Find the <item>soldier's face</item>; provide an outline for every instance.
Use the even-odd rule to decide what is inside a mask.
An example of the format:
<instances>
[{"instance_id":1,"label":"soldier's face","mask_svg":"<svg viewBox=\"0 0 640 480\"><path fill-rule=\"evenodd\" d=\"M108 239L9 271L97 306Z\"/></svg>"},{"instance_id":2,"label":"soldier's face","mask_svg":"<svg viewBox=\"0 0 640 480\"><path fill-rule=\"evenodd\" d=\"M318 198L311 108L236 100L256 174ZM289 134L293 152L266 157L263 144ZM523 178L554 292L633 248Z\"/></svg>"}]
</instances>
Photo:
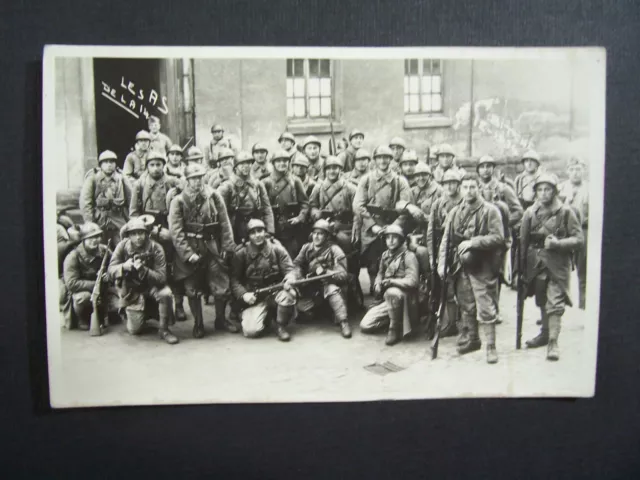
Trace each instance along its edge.
<instances>
[{"instance_id":1,"label":"soldier's face","mask_svg":"<svg viewBox=\"0 0 640 480\"><path fill-rule=\"evenodd\" d=\"M100 236L96 236L85 239L83 242L86 250L90 252L94 252L98 249L100 241Z\"/></svg>"},{"instance_id":2,"label":"soldier's face","mask_svg":"<svg viewBox=\"0 0 640 480\"><path fill-rule=\"evenodd\" d=\"M100 163L100 167L102 171L103 172L107 175L112 175L115 171L116 165L115 161L111 160L107 160Z\"/></svg>"},{"instance_id":3,"label":"soldier's face","mask_svg":"<svg viewBox=\"0 0 640 480\"><path fill-rule=\"evenodd\" d=\"M295 165L292 167L293 173L293 174L299 177L300 178L306 178L307 170L307 168L303 166L299 165Z\"/></svg>"},{"instance_id":4,"label":"soldier's face","mask_svg":"<svg viewBox=\"0 0 640 480\"><path fill-rule=\"evenodd\" d=\"M417 164L416 162L403 162L401 165L401 171L403 175L407 177L411 177L414 175Z\"/></svg>"},{"instance_id":5,"label":"soldier's face","mask_svg":"<svg viewBox=\"0 0 640 480\"><path fill-rule=\"evenodd\" d=\"M555 194L555 189L549 184L544 183L537 186L536 191L536 195L539 200L544 204L548 204L552 201Z\"/></svg>"},{"instance_id":6,"label":"soldier's face","mask_svg":"<svg viewBox=\"0 0 640 480\"><path fill-rule=\"evenodd\" d=\"M491 164L483 164L478 167L478 173L480 177L484 180L489 180L493 176L494 170L494 166Z\"/></svg>"},{"instance_id":7,"label":"soldier's face","mask_svg":"<svg viewBox=\"0 0 640 480\"><path fill-rule=\"evenodd\" d=\"M582 182L584 175L584 169L582 165L573 165L568 168L568 173L570 181L575 184L578 184Z\"/></svg>"},{"instance_id":8,"label":"soldier's face","mask_svg":"<svg viewBox=\"0 0 640 480\"><path fill-rule=\"evenodd\" d=\"M267 156L267 152L263 150L259 150L259 151L254 152L253 157L256 162L261 164L265 162Z\"/></svg>"},{"instance_id":9,"label":"soldier's face","mask_svg":"<svg viewBox=\"0 0 640 480\"><path fill-rule=\"evenodd\" d=\"M393 153L393 158L397 161L399 161L404 151L404 148L400 146L394 145L390 147Z\"/></svg>"},{"instance_id":10,"label":"soldier's face","mask_svg":"<svg viewBox=\"0 0 640 480\"><path fill-rule=\"evenodd\" d=\"M472 202L477 200L479 194L478 183L474 180L463 180L461 187L462 194L466 201Z\"/></svg>"},{"instance_id":11,"label":"soldier's face","mask_svg":"<svg viewBox=\"0 0 640 480\"><path fill-rule=\"evenodd\" d=\"M324 244L327 238L327 233L323 230L322 230L317 229L312 231L312 241L314 246L320 246Z\"/></svg>"},{"instance_id":12,"label":"soldier's face","mask_svg":"<svg viewBox=\"0 0 640 480\"><path fill-rule=\"evenodd\" d=\"M157 134L159 131L161 127L161 125L159 121L154 121L156 122L150 122L149 125L149 131L154 134Z\"/></svg>"},{"instance_id":13,"label":"soldier's face","mask_svg":"<svg viewBox=\"0 0 640 480\"><path fill-rule=\"evenodd\" d=\"M287 159L277 159L273 161L274 168L275 170L280 173L284 173L288 170L289 162Z\"/></svg>"},{"instance_id":14,"label":"soldier's face","mask_svg":"<svg viewBox=\"0 0 640 480\"><path fill-rule=\"evenodd\" d=\"M340 174L341 170L338 166L332 166L334 165L327 167L325 170L325 175L328 180L332 181L336 181L338 178Z\"/></svg>"},{"instance_id":15,"label":"soldier's face","mask_svg":"<svg viewBox=\"0 0 640 480\"><path fill-rule=\"evenodd\" d=\"M395 250L400 247L402 241L401 237L395 234L385 235L385 240L387 248L391 250Z\"/></svg>"},{"instance_id":16,"label":"soldier's face","mask_svg":"<svg viewBox=\"0 0 640 480\"><path fill-rule=\"evenodd\" d=\"M143 152L148 151L148 150L150 146L150 141L148 140L140 140L136 142L136 147L138 150Z\"/></svg>"},{"instance_id":17,"label":"soldier's face","mask_svg":"<svg viewBox=\"0 0 640 480\"><path fill-rule=\"evenodd\" d=\"M163 162L158 160L153 160L147 163L147 169L149 174L153 179L157 179L161 177L163 172Z\"/></svg>"},{"instance_id":18,"label":"soldier's face","mask_svg":"<svg viewBox=\"0 0 640 480\"><path fill-rule=\"evenodd\" d=\"M260 246L264 244L266 240L266 230L263 228L254 228L249 234L249 238L250 242L257 246Z\"/></svg>"},{"instance_id":19,"label":"soldier's face","mask_svg":"<svg viewBox=\"0 0 640 480\"><path fill-rule=\"evenodd\" d=\"M525 159L524 162L524 167L526 172L529 173L535 173L538 168L539 165L537 161L532 159Z\"/></svg>"},{"instance_id":20,"label":"soldier's face","mask_svg":"<svg viewBox=\"0 0 640 480\"><path fill-rule=\"evenodd\" d=\"M217 142L217 141L221 140L224 134L224 131L222 130L216 130L212 132L213 139Z\"/></svg>"},{"instance_id":21,"label":"soldier's face","mask_svg":"<svg viewBox=\"0 0 640 480\"><path fill-rule=\"evenodd\" d=\"M352 137L350 142L352 146L356 149L357 149L361 148L364 140L364 136L362 135L356 135Z\"/></svg>"},{"instance_id":22,"label":"soldier's face","mask_svg":"<svg viewBox=\"0 0 640 480\"><path fill-rule=\"evenodd\" d=\"M293 142L291 140L287 139L284 139L279 142L281 147L285 150L289 151L293 146Z\"/></svg>"},{"instance_id":23,"label":"soldier's face","mask_svg":"<svg viewBox=\"0 0 640 480\"><path fill-rule=\"evenodd\" d=\"M439 165L443 168L450 168L453 162L453 160L454 156L450 154L440 154L442 155L438 155L438 159Z\"/></svg>"},{"instance_id":24,"label":"soldier's face","mask_svg":"<svg viewBox=\"0 0 640 480\"><path fill-rule=\"evenodd\" d=\"M187 183L190 189L194 191L201 191L203 187L203 176L195 176L197 177L192 177L188 179L187 178Z\"/></svg>"},{"instance_id":25,"label":"soldier's face","mask_svg":"<svg viewBox=\"0 0 640 480\"><path fill-rule=\"evenodd\" d=\"M251 163L249 162L244 162L239 164L236 168L238 174L244 177L246 177L250 175L251 169Z\"/></svg>"},{"instance_id":26,"label":"soldier's face","mask_svg":"<svg viewBox=\"0 0 640 480\"><path fill-rule=\"evenodd\" d=\"M139 248L143 246L145 242L147 233L145 231L137 230L129 233L129 237L134 248Z\"/></svg>"},{"instance_id":27,"label":"soldier's face","mask_svg":"<svg viewBox=\"0 0 640 480\"><path fill-rule=\"evenodd\" d=\"M234 158L230 157L232 158L227 158L220 160L219 164L221 169L226 173L228 174L232 172L234 164Z\"/></svg>"},{"instance_id":28,"label":"soldier's face","mask_svg":"<svg viewBox=\"0 0 640 480\"><path fill-rule=\"evenodd\" d=\"M391 161L391 157L390 157L386 155L379 155L381 156L376 156L374 160L375 160L376 166L379 170L384 171L388 170Z\"/></svg>"},{"instance_id":29,"label":"soldier's face","mask_svg":"<svg viewBox=\"0 0 640 480\"><path fill-rule=\"evenodd\" d=\"M420 173L422 174L419 174L415 177L417 184L420 188L423 188L427 186L430 182L430 175L425 173Z\"/></svg>"},{"instance_id":30,"label":"soldier's face","mask_svg":"<svg viewBox=\"0 0 640 480\"><path fill-rule=\"evenodd\" d=\"M168 160L171 165L175 167L179 166L179 165L181 161L182 157L179 153L172 152L168 154Z\"/></svg>"},{"instance_id":31,"label":"soldier's face","mask_svg":"<svg viewBox=\"0 0 640 480\"><path fill-rule=\"evenodd\" d=\"M460 186L458 182L445 182L443 185L446 192L450 197L456 196L459 190Z\"/></svg>"},{"instance_id":32,"label":"soldier's face","mask_svg":"<svg viewBox=\"0 0 640 480\"><path fill-rule=\"evenodd\" d=\"M367 170L369 161L369 160L365 158L363 159L359 159L355 161L354 165L354 169L358 171L359 172L363 172Z\"/></svg>"},{"instance_id":33,"label":"soldier's face","mask_svg":"<svg viewBox=\"0 0 640 480\"><path fill-rule=\"evenodd\" d=\"M320 153L320 149L318 145L314 143L312 143L307 145L304 149L305 154L309 159L313 160L317 159Z\"/></svg>"}]
</instances>

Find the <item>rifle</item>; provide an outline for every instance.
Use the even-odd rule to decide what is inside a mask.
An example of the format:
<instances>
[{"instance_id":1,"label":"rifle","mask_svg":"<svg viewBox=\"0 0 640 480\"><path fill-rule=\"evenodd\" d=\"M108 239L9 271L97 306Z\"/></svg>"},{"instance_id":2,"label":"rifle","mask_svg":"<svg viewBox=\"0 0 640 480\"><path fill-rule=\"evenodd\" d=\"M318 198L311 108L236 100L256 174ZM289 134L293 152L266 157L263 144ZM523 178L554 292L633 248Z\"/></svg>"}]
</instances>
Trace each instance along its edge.
<instances>
[{"instance_id":1,"label":"rifle","mask_svg":"<svg viewBox=\"0 0 640 480\"><path fill-rule=\"evenodd\" d=\"M452 226L449 230L449 235L441 241L446 241L445 260L441 291L440 306L438 313L434 335L431 345L431 356L432 360L437 357L441 324L445 311L447 302L447 295L449 258L449 254Z\"/></svg>"},{"instance_id":2,"label":"rifle","mask_svg":"<svg viewBox=\"0 0 640 480\"><path fill-rule=\"evenodd\" d=\"M437 325L438 321L439 299L437 295L437 288L439 280L437 272L437 252L438 248L436 228L432 228L432 234L431 238L434 251L433 256L432 268L430 274L430 280L431 286L429 294L429 307L430 315L429 324L427 327L428 338L430 339L434 338L429 334L434 325ZM435 329L434 334L435 336Z\"/></svg>"},{"instance_id":3,"label":"rifle","mask_svg":"<svg viewBox=\"0 0 640 480\"><path fill-rule=\"evenodd\" d=\"M353 223L353 212L349 210L332 211L328 210L320 210L320 218L325 219L330 222L336 222L348 224L349 223Z\"/></svg>"},{"instance_id":4,"label":"rifle","mask_svg":"<svg viewBox=\"0 0 640 480\"><path fill-rule=\"evenodd\" d=\"M335 272L319 275L305 278L301 280L295 282L291 282L292 287L296 287L301 286L317 281L332 278ZM247 293L252 293L258 297L264 296L276 291L280 290L284 288L284 281L267 287L257 289L252 292ZM243 303L241 296L237 301Z\"/></svg>"},{"instance_id":5,"label":"rifle","mask_svg":"<svg viewBox=\"0 0 640 480\"><path fill-rule=\"evenodd\" d=\"M101 302L101 293L103 278L103 276L107 267L107 260L110 253L111 240L109 240L107 244L105 253L103 257L99 271L97 273L96 281L90 297L93 309L91 316L89 334L91 336L101 336L102 334L101 324L99 314L99 306ZM105 317L105 327L108 321Z\"/></svg>"},{"instance_id":6,"label":"rifle","mask_svg":"<svg viewBox=\"0 0 640 480\"><path fill-rule=\"evenodd\" d=\"M523 245L522 238L518 240L516 266L518 276L517 283L517 309L516 332L516 349L521 349L521 344L523 317L524 303L526 295L526 285L524 281L526 269L526 259L523 263L522 254L523 250L526 256L526 246Z\"/></svg>"},{"instance_id":7,"label":"rifle","mask_svg":"<svg viewBox=\"0 0 640 480\"><path fill-rule=\"evenodd\" d=\"M385 224L389 224L396 220L399 214L395 209L389 209L385 208L375 205L367 205L366 208L369 213L373 216L377 216L381 218Z\"/></svg>"},{"instance_id":8,"label":"rifle","mask_svg":"<svg viewBox=\"0 0 640 480\"><path fill-rule=\"evenodd\" d=\"M330 121L330 125L331 137L329 141L329 154L333 156L334 155L336 155L337 147L334 135L333 123L334 122Z\"/></svg>"},{"instance_id":9,"label":"rifle","mask_svg":"<svg viewBox=\"0 0 640 480\"><path fill-rule=\"evenodd\" d=\"M182 148L183 153L185 149L189 146L192 141L193 141L194 137L192 137L194 136L190 137L186 144L182 147Z\"/></svg>"}]
</instances>

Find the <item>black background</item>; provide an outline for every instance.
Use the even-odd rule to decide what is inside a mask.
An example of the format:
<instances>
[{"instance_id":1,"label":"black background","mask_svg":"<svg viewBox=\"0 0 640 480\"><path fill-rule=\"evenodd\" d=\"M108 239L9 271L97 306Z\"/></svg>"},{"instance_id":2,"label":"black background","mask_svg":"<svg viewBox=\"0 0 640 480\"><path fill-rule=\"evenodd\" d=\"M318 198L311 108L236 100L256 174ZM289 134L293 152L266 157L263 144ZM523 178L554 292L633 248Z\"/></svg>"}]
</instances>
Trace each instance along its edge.
<instances>
[{"instance_id":1,"label":"black background","mask_svg":"<svg viewBox=\"0 0 640 480\"><path fill-rule=\"evenodd\" d=\"M66 2L2 2L0 13L1 159L0 178L2 302L0 334L0 475L5 478L261 478L456 478L638 478L640 473L639 398L638 369L640 333L635 294L639 199L638 179L640 6L634 1L579 2L570 0L537 2L445 1L435 6L426 2L369 2L349 7L345 2L313 1L230 1L156 2L100 0ZM458 400L296 405L240 405L99 409L54 412L48 409L46 366L41 213L41 57L44 43L70 44L411 46L415 45L536 46L607 46L607 117L605 219L597 390L595 400Z\"/></svg>"}]
</instances>

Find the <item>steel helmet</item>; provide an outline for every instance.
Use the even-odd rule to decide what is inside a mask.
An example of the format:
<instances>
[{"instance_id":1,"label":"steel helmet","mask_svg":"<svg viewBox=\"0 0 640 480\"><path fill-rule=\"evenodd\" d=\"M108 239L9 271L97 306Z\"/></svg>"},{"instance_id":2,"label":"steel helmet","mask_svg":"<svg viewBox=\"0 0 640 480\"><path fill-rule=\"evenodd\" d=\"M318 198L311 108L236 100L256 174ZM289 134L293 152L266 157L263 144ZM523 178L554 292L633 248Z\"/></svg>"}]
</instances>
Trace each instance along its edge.
<instances>
[{"instance_id":1,"label":"steel helmet","mask_svg":"<svg viewBox=\"0 0 640 480\"><path fill-rule=\"evenodd\" d=\"M306 137L302 145L303 150L307 145L312 144L317 144L319 148L321 147L321 143L319 139L317 137L313 136L310 136Z\"/></svg>"},{"instance_id":2,"label":"steel helmet","mask_svg":"<svg viewBox=\"0 0 640 480\"><path fill-rule=\"evenodd\" d=\"M545 183L546 183L552 186L557 192L558 181L556 176L552 174L546 173L542 173L536 180L533 187L535 191L536 188L537 190L538 185Z\"/></svg>"},{"instance_id":3,"label":"steel helmet","mask_svg":"<svg viewBox=\"0 0 640 480\"><path fill-rule=\"evenodd\" d=\"M200 177L205 175L205 170L203 166L199 164L195 163L197 164L190 164L186 166L185 171L185 179L187 179L195 177Z\"/></svg>"},{"instance_id":4,"label":"steel helmet","mask_svg":"<svg viewBox=\"0 0 640 480\"><path fill-rule=\"evenodd\" d=\"M523 155L521 160L523 161L527 159L530 159L536 161L539 165L541 162L539 153L533 150L527 150Z\"/></svg>"},{"instance_id":5,"label":"steel helmet","mask_svg":"<svg viewBox=\"0 0 640 480\"><path fill-rule=\"evenodd\" d=\"M389 147L385 145L380 145L374 150L373 155L374 158L381 156L386 156L393 157L393 153Z\"/></svg>"},{"instance_id":6,"label":"steel helmet","mask_svg":"<svg viewBox=\"0 0 640 480\"><path fill-rule=\"evenodd\" d=\"M245 151L242 151L238 153L239 154L235 157L234 166L240 165L239 164L248 162L252 163L255 161L250 153Z\"/></svg>"},{"instance_id":7,"label":"steel helmet","mask_svg":"<svg viewBox=\"0 0 640 480\"><path fill-rule=\"evenodd\" d=\"M104 161L117 161L117 156L114 152L109 150L105 150L99 155L98 160L98 164L99 164Z\"/></svg>"},{"instance_id":8,"label":"steel helmet","mask_svg":"<svg viewBox=\"0 0 640 480\"><path fill-rule=\"evenodd\" d=\"M128 223L124 226L123 232L125 235L131 233L135 231L141 231L148 232L147 225L144 220L138 217L130 219Z\"/></svg>"},{"instance_id":9,"label":"steel helmet","mask_svg":"<svg viewBox=\"0 0 640 480\"><path fill-rule=\"evenodd\" d=\"M89 238L102 235L103 231L96 223L91 222L87 222L80 226L79 230L80 236L80 240L84 240Z\"/></svg>"},{"instance_id":10,"label":"steel helmet","mask_svg":"<svg viewBox=\"0 0 640 480\"><path fill-rule=\"evenodd\" d=\"M413 162L418 162L418 158L416 152L413 150L405 150L402 155L398 163Z\"/></svg>"},{"instance_id":11,"label":"steel helmet","mask_svg":"<svg viewBox=\"0 0 640 480\"><path fill-rule=\"evenodd\" d=\"M363 137L364 139L364 133L361 131L357 129L353 129L350 133L348 139L350 140L354 137L359 135Z\"/></svg>"},{"instance_id":12,"label":"steel helmet","mask_svg":"<svg viewBox=\"0 0 640 480\"><path fill-rule=\"evenodd\" d=\"M324 170L330 166L337 166L343 169L344 167L343 163L341 159L335 156L328 156L325 161L323 167Z\"/></svg>"},{"instance_id":13,"label":"steel helmet","mask_svg":"<svg viewBox=\"0 0 640 480\"><path fill-rule=\"evenodd\" d=\"M185 160L188 161L195 161L200 160L204 158L204 156L202 152L198 147L194 146L193 146L188 149L187 156Z\"/></svg>"},{"instance_id":14,"label":"steel helmet","mask_svg":"<svg viewBox=\"0 0 640 480\"><path fill-rule=\"evenodd\" d=\"M211 128L211 133L218 131L220 131L224 132L224 128L219 124L214 124Z\"/></svg>"},{"instance_id":15,"label":"steel helmet","mask_svg":"<svg viewBox=\"0 0 640 480\"><path fill-rule=\"evenodd\" d=\"M406 149L406 144L405 140L400 137L393 137L389 143L389 147L396 146L398 146L404 149Z\"/></svg>"},{"instance_id":16,"label":"steel helmet","mask_svg":"<svg viewBox=\"0 0 640 480\"><path fill-rule=\"evenodd\" d=\"M462 176L457 172L451 169L448 169L443 175L440 183L454 182L461 183L462 179Z\"/></svg>"},{"instance_id":17,"label":"steel helmet","mask_svg":"<svg viewBox=\"0 0 640 480\"><path fill-rule=\"evenodd\" d=\"M430 167L424 163L421 162L420 161L416 167L415 172L416 177L417 176L423 174L433 175Z\"/></svg>"},{"instance_id":18,"label":"steel helmet","mask_svg":"<svg viewBox=\"0 0 640 480\"><path fill-rule=\"evenodd\" d=\"M310 168L310 164L308 160L305 155L298 152L296 152L293 157L292 166L301 166L306 168Z\"/></svg>"},{"instance_id":19,"label":"steel helmet","mask_svg":"<svg viewBox=\"0 0 640 480\"><path fill-rule=\"evenodd\" d=\"M329 234L332 234L332 230L329 222L325 219L319 219L313 224L312 231L316 230L320 230L324 231Z\"/></svg>"},{"instance_id":20,"label":"steel helmet","mask_svg":"<svg viewBox=\"0 0 640 480\"><path fill-rule=\"evenodd\" d=\"M249 234L252 230L260 228L265 229L266 229L265 224L262 220L253 218L254 219L250 219L247 225L247 230Z\"/></svg>"},{"instance_id":21,"label":"steel helmet","mask_svg":"<svg viewBox=\"0 0 640 480\"><path fill-rule=\"evenodd\" d=\"M142 130L137 133L135 138L136 142L138 141L142 141L146 140L150 141L151 139L150 133L145 130Z\"/></svg>"},{"instance_id":22,"label":"steel helmet","mask_svg":"<svg viewBox=\"0 0 640 480\"><path fill-rule=\"evenodd\" d=\"M285 132L281 134L278 139L278 142L280 142L284 140L289 140L294 143L295 143L295 138L292 134L288 132Z\"/></svg>"},{"instance_id":23,"label":"steel helmet","mask_svg":"<svg viewBox=\"0 0 640 480\"><path fill-rule=\"evenodd\" d=\"M476 170L482 165L487 164L491 164L495 166L497 165L497 161L494 158L489 155L485 155L481 157L477 160L476 166Z\"/></svg>"},{"instance_id":24,"label":"steel helmet","mask_svg":"<svg viewBox=\"0 0 640 480\"><path fill-rule=\"evenodd\" d=\"M177 144L173 144L169 149L168 153L178 153L181 155L183 155L183 149Z\"/></svg>"},{"instance_id":25,"label":"steel helmet","mask_svg":"<svg viewBox=\"0 0 640 480\"><path fill-rule=\"evenodd\" d=\"M252 154L259 151L263 151L268 154L268 150L265 145L259 143L255 143L252 148Z\"/></svg>"},{"instance_id":26,"label":"steel helmet","mask_svg":"<svg viewBox=\"0 0 640 480\"><path fill-rule=\"evenodd\" d=\"M283 149L279 149L275 151L271 160L274 161L280 159L285 159L289 161L291 160L291 153Z\"/></svg>"},{"instance_id":27,"label":"steel helmet","mask_svg":"<svg viewBox=\"0 0 640 480\"><path fill-rule=\"evenodd\" d=\"M219 151L217 158L218 161L221 162L226 159L231 158L235 158L236 155L232 149L224 147L222 147Z\"/></svg>"},{"instance_id":28,"label":"steel helmet","mask_svg":"<svg viewBox=\"0 0 640 480\"><path fill-rule=\"evenodd\" d=\"M390 235L397 235L404 239L405 235L403 230L399 225L391 224L384 229L383 232L385 236Z\"/></svg>"},{"instance_id":29,"label":"steel helmet","mask_svg":"<svg viewBox=\"0 0 640 480\"><path fill-rule=\"evenodd\" d=\"M154 149L152 150L151 150L146 159L146 165L147 165L153 160L159 160L163 162L163 164L166 164L167 160L166 155L162 152Z\"/></svg>"},{"instance_id":30,"label":"steel helmet","mask_svg":"<svg viewBox=\"0 0 640 480\"><path fill-rule=\"evenodd\" d=\"M361 148L356 151L355 156L355 160L364 159L370 160L371 159L371 155L368 150L364 149L365 148Z\"/></svg>"},{"instance_id":31,"label":"steel helmet","mask_svg":"<svg viewBox=\"0 0 640 480\"><path fill-rule=\"evenodd\" d=\"M455 154L453 149L450 144L448 144L444 143L439 146L436 153L436 157L440 155L444 155L446 154L451 155L455 157Z\"/></svg>"}]
</instances>

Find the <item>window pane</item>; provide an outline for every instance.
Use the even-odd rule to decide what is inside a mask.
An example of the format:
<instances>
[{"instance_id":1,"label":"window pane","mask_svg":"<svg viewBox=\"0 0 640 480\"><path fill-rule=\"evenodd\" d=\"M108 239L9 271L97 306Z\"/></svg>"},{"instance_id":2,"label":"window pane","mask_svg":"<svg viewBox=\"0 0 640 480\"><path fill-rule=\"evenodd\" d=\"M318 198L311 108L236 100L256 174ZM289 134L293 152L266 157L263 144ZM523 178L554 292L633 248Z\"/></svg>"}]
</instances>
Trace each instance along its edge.
<instances>
[{"instance_id":1,"label":"window pane","mask_svg":"<svg viewBox=\"0 0 640 480\"><path fill-rule=\"evenodd\" d=\"M326 59L322 60L320 60L320 76L324 78L329 78L331 75L330 64L330 60Z\"/></svg>"},{"instance_id":2,"label":"window pane","mask_svg":"<svg viewBox=\"0 0 640 480\"><path fill-rule=\"evenodd\" d=\"M428 75L422 77L422 93L431 93L431 89L432 87L431 83L432 77Z\"/></svg>"},{"instance_id":3,"label":"window pane","mask_svg":"<svg viewBox=\"0 0 640 480\"><path fill-rule=\"evenodd\" d=\"M404 112L407 113L409 112L409 97L408 95L404 95Z\"/></svg>"},{"instance_id":4,"label":"window pane","mask_svg":"<svg viewBox=\"0 0 640 480\"><path fill-rule=\"evenodd\" d=\"M437 74L441 72L441 61L436 59L435 59L431 61L431 70L432 74Z\"/></svg>"},{"instance_id":5,"label":"window pane","mask_svg":"<svg viewBox=\"0 0 640 480\"><path fill-rule=\"evenodd\" d=\"M291 59L287 59L286 64L287 77L292 77L293 75L293 60Z\"/></svg>"},{"instance_id":6,"label":"window pane","mask_svg":"<svg viewBox=\"0 0 640 480\"><path fill-rule=\"evenodd\" d=\"M428 75L430 74L432 70L431 68L432 64L430 59L424 59L423 62L423 75Z\"/></svg>"},{"instance_id":7,"label":"window pane","mask_svg":"<svg viewBox=\"0 0 640 480\"><path fill-rule=\"evenodd\" d=\"M315 117L321 116L320 115L320 99L318 98L310 98L309 101L309 106L310 116Z\"/></svg>"},{"instance_id":8,"label":"window pane","mask_svg":"<svg viewBox=\"0 0 640 480\"><path fill-rule=\"evenodd\" d=\"M404 90L405 94L408 94L409 92L409 78L410 77L406 76L404 78Z\"/></svg>"},{"instance_id":9,"label":"window pane","mask_svg":"<svg viewBox=\"0 0 640 480\"><path fill-rule=\"evenodd\" d=\"M309 62L309 76L311 77L315 77L319 76L318 60L314 59L310 59Z\"/></svg>"},{"instance_id":10,"label":"window pane","mask_svg":"<svg viewBox=\"0 0 640 480\"><path fill-rule=\"evenodd\" d=\"M404 64L404 68L405 76L407 76L410 74L410 70L409 61L408 59L405 59Z\"/></svg>"},{"instance_id":11,"label":"window pane","mask_svg":"<svg viewBox=\"0 0 640 480\"><path fill-rule=\"evenodd\" d=\"M329 98L322 98L321 101L321 115L324 116L330 116L331 114L331 99Z\"/></svg>"},{"instance_id":12,"label":"window pane","mask_svg":"<svg viewBox=\"0 0 640 480\"><path fill-rule=\"evenodd\" d=\"M317 78L309 78L308 86L309 90L309 96L312 97L319 97L320 95L320 80Z\"/></svg>"},{"instance_id":13,"label":"window pane","mask_svg":"<svg viewBox=\"0 0 640 480\"><path fill-rule=\"evenodd\" d=\"M442 96L439 94L433 94L432 97L432 110L436 112L438 112L442 111Z\"/></svg>"},{"instance_id":14,"label":"window pane","mask_svg":"<svg viewBox=\"0 0 640 480\"><path fill-rule=\"evenodd\" d=\"M418 60L416 59L413 59L409 60L409 74L412 75L417 75L418 73Z\"/></svg>"},{"instance_id":15,"label":"window pane","mask_svg":"<svg viewBox=\"0 0 640 480\"><path fill-rule=\"evenodd\" d=\"M440 93L441 91L441 78L443 78L439 75L435 75L433 76L432 77L432 92L436 93Z\"/></svg>"},{"instance_id":16,"label":"window pane","mask_svg":"<svg viewBox=\"0 0 640 480\"><path fill-rule=\"evenodd\" d=\"M290 117L294 117L294 100L292 99L287 99L287 116Z\"/></svg>"},{"instance_id":17,"label":"window pane","mask_svg":"<svg viewBox=\"0 0 640 480\"><path fill-rule=\"evenodd\" d=\"M418 94L419 92L419 77L417 76L411 76L409 79L409 93L414 94Z\"/></svg>"},{"instance_id":18,"label":"window pane","mask_svg":"<svg viewBox=\"0 0 640 480\"><path fill-rule=\"evenodd\" d=\"M304 97L305 95L305 82L304 78L296 78L294 81L294 96L297 97Z\"/></svg>"},{"instance_id":19,"label":"window pane","mask_svg":"<svg viewBox=\"0 0 640 480\"><path fill-rule=\"evenodd\" d=\"M286 83L287 98L292 98L294 95L294 80L290 78L287 78Z\"/></svg>"},{"instance_id":20,"label":"window pane","mask_svg":"<svg viewBox=\"0 0 640 480\"><path fill-rule=\"evenodd\" d=\"M413 113L418 112L419 110L419 96L417 95L410 95L409 98L409 111Z\"/></svg>"},{"instance_id":21,"label":"window pane","mask_svg":"<svg viewBox=\"0 0 640 480\"><path fill-rule=\"evenodd\" d=\"M323 78L320 80L321 90L321 95L324 97L330 97L331 95L331 78Z\"/></svg>"},{"instance_id":22,"label":"window pane","mask_svg":"<svg viewBox=\"0 0 640 480\"><path fill-rule=\"evenodd\" d=\"M431 112L432 108L431 95L423 95L422 98L422 111L425 112Z\"/></svg>"},{"instance_id":23,"label":"window pane","mask_svg":"<svg viewBox=\"0 0 640 480\"><path fill-rule=\"evenodd\" d=\"M294 100L294 115L297 117L305 117L306 111L305 106L305 102L304 98L298 98Z\"/></svg>"},{"instance_id":24,"label":"window pane","mask_svg":"<svg viewBox=\"0 0 640 480\"><path fill-rule=\"evenodd\" d=\"M302 59L295 59L294 62L294 76L297 77L303 77L304 75L304 60Z\"/></svg>"}]
</instances>

